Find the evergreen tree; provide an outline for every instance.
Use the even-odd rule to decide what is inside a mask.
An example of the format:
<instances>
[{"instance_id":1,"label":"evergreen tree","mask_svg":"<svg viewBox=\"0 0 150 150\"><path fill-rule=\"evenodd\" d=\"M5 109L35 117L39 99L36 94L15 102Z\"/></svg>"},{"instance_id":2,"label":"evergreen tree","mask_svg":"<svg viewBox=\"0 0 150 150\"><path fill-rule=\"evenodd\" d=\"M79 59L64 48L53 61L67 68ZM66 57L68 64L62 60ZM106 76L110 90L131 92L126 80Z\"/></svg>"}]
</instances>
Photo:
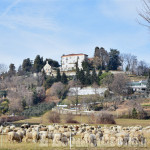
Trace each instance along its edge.
<instances>
[{"instance_id":1,"label":"evergreen tree","mask_svg":"<svg viewBox=\"0 0 150 150\"><path fill-rule=\"evenodd\" d=\"M47 59L43 62L44 66L48 60L48 63L50 66L58 68L60 66L58 62L59 61L56 61L52 59Z\"/></svg>"},{"instance_id":2,"label":"evergreen tree","mask_svg":"<svg viewBox=\"0 0 150 150\"><path fill-rule=\"evenodd\" d=\"M77 66L76 71L76 79L79 80L80 72L79 68Z\"/></svg>"},{"instance_id":3,"label":"evergreen tree","mask_svg":"<svg viewBox=\"0 0 150 150\"><path fill-rule=\"evenodd\" d=\"M98 73L97 80L97 84L100 85L100 77L102 74L102 70L100 69Z\"/></svg>"},{"instance_id":4,"label":"evergreen tree","mask_svg":"<svg viewBox=\"0 0 150 150\"><path fill-rule=\"evenodd\" d=\"M91 85L91 77L90 70L88 69L86 70L85 81L86 86L87 85Z\"/></svg>"},{"instance_id":5,"label":"evergreen tree","mask_svg":"<svg viewBox=\"0 0 150 150\"><path fill-rule=\"evenodd\" d=\"M61 79L61 81L63 84L67 84L68 82L68 80L66 74L63 72Z\"/></svg>"},{"instance_id":6,"label":"evergreen tree","mask_svg":"<svg viewBox=\"0 0 150 150\"><path fill-rule=\"evenodd\" d=\"M61 78L60 69L57 69L57 74L56 78L57 82L61 81Z\"/></svg>"},{"instance_id":7,"label":"evergreen tree","mask_svg":"<svg viewBox=\"0 0 150 150\"><path fill-rule=\"evenodd\" d=\"M149 70L149 75L147 80L146 91L147 94L150 94L150 72Z\"/></svg>"},{"instance_id":8,"label":"evergreen tree","mask_svg":"<svg viewBox=\"0 0 150 150\"><path fill-rule=\"evenodd\" d=\"M25 59L23 60L22 69L24 72L31 72L32 70L32 64L30 58Z\"/></svg>"},{"instance_id":9,"label":"evergreen tree","mask_svg":"<svg viewBox=\"0 0 150 150\"><path fill-rule=\"evenodd\" d=\"M102 74L102 70L100 69L98 73L98 77L100 77Z\"/></svg>"},{"instance_id":10,"label":"evergreen tree","mask_svg":"<svg viewBox=\"0 0 150 150\"><path fill-rule=\"evenodd\" d=\"M83 70L82 69L79 73L79 80L83 86L84 84L85 86L85 74Z\"/></svg>"},{"instance_id":11,"label":"evergreen tree","mask_svg":"<svg viewBox=\"0 0 150 150\"><path fill-rule=\"evenodd\" d=\"M22 105L23 109L25 109L27 105L25 99L22 100Z\"/></svg>"},{"instance_id":12,"label":"evergreen tree","mask_svg":"<svg viewBox=\"0 0 150 150\"><path fill-rule=\"evenodd\" d=\"M9 74L11 76L16 74L15 65L14 64L10 64L9 67L8 75Z\"/></svg>"},{"instance_id":13,"label":"evergreen tree","mask_svg":"<svg viewBox=\"0 0 150 150\"><path fill-rule=\"evenodd\" d=\"M42 69L44 65L43 64L43 57L40 57L40 55L37 55L34 61L34 66L33 64L34 70L36 73L41 72Z\"/></svg>"},{"instance_id":14,"label":"evergreen tree","mask_svg":"<svg viewBox=\"0 0 150 150\"><path fill-rule=\"evenodd\" d=\"M92 85L94 83L97 83L97 75L94 67L92 71L91 81Z\"/></svg>"},{"instance_id":15,"label":"evergreen tree","mask_svg":"<svg viewBox=\"0 0 150 150\"><path fill-rule=\"evenodd\" d=\"M132 117L133 119L137 119L138 115L136 110L137 109L133 108L132 113Z\"/></svg>"},{"instance_id":16,"label":"evergreen tree","mask_svg":"<svg viewBox=\"0 0 150 150\"><path fill-rule=\"evenodd\" d=\"M120 53L119 51L115 49L111 49L109 53L109 65L108 63L109 70L117 70L117 68L121 65L120 56L119 57Z\"/></svg>"}]
</instances>

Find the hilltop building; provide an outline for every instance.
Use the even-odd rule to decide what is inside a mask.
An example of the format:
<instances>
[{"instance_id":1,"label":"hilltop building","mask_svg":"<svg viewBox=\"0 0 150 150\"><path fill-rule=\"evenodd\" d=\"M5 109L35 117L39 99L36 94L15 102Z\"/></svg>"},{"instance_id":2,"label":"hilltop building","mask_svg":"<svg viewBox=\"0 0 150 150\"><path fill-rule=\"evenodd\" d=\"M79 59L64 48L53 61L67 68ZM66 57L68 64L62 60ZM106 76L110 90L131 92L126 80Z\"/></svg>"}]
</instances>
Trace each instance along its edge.
<instances>
[{"instance_id":1,"label":"hilltop building","mask_svg":"<svg viewBox=\"0 0 150 150\"><path fill-rule=\"evenodd\" d=\"M56 70L53 69L51 65L49 65L48 61L46 61L46 65L43 67L42 71L45 71L46 75L55 76L56 74Z\"/></svg>"},{"instance_id":2,"label":"hilltop building","mask_svg":"<svg viewBox=\"0 0 150 150\"><path fill-rule=\"evenodd\" d=\"M83 61L87 61L88 59L88 55L84 54L69 54L67 55L63 55L61 58L61 71L71 71L76 69L76 64L78 64L78 68L81 69L82 69L82 63Z\"/></svg>"}]
</instances>

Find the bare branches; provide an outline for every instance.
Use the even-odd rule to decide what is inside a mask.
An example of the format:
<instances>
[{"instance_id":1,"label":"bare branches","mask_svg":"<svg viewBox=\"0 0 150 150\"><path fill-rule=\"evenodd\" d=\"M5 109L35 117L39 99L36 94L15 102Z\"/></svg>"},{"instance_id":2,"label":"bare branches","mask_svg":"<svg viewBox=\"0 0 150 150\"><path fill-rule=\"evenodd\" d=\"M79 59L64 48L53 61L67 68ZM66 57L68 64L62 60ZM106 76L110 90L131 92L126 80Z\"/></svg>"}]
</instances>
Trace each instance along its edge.
<instances>
[{"instance_id":1,"label":"bare branches","mask_svg":"<svg viewBox=\"0 0 150 150\"><path fill-rule=\"evenodd\" d=\"M146 21L144 22L146 23L141 23L141 21L138 21L140 24L145 26L149 28L150 28L150 24L149 26L150 22L150 0L142 0L143 4L143 9L139 10L141 11L137 10L138 12L138 14L140 17L141 18Z\"/></svg>"}]
</instances>

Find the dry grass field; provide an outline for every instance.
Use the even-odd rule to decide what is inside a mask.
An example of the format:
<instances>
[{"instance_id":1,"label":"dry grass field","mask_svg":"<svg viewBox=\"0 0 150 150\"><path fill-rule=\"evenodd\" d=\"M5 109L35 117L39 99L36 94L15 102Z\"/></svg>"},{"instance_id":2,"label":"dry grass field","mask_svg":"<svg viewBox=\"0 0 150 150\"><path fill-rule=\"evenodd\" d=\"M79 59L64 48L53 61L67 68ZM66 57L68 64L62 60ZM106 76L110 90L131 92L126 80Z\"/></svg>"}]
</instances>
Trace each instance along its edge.
<instances>
[{"instance_id":1,"label":"dry grass field","mask_svg":"<svg viewBox=\"0 0 150 150\"><path fill-rule=\"evenodd\" d=\"M45 145L39 143L35 144L36 143L26 143L25 144L24 139L22 143L7 143L7 139L6 135L0 135L0 149L11 149L26 150L30 150L34 149L39 150L44 150L53 149L51 150L60 149L70 149L68 145L68 147L52 147L52 141L48 141L51 143L47 144L43 144ZM139 147L104 147L97 148L85 147L87 148L79 147L72 147L72 149L79 149L77 150L84 149L82 150L91 149L99 150L97 149L104 150L140 150L145 150L150 149L150 136L148 136L147 141L147 148ZM150 126L150 120L146 120L128 119L115 119L117 125L126 126L131 126L140 125L144 127L146 126ZM41 123L46 125L50 124L47 119L49 112L47 112L47 113L40 117L33 117L29 119L18 121L14 123L37 123L37 124ZM75 118L74 119L78 121L80 123L88 123L88 117L90 116L75 116ZM65 115L61 115L61 123L59 124L63 124L65 123L64 121ZM103 126L105 125L100 125ZM111 125L106 125L109 126Z\"/></svg>"},{"instance_id":2,"label":"dry grass field","mask_svg":"<svg viewBox=\"0 0 150 150\"><path fill-rule=\"evenodd\" d=\"M42 144L39 142L40 143L35 143L31 142L31 141L27 143L23 140L23 142L22 143L18 143L14 142L15 143L9 143L7 140L7 135L0 135L0 150L66 150L70 149L70 146L69 145L64 147L65 146L59 147L54 147L52 146L52 142L53 141L49 140L49 144ZM96 150L149 150L150 148L149 144L147 147L108 147L110 146L106 147L95 147L97 148L91 147L73 147L72 145L71 149L74 150L93 150L91 149Z\"/></svg>"}]
</instances>

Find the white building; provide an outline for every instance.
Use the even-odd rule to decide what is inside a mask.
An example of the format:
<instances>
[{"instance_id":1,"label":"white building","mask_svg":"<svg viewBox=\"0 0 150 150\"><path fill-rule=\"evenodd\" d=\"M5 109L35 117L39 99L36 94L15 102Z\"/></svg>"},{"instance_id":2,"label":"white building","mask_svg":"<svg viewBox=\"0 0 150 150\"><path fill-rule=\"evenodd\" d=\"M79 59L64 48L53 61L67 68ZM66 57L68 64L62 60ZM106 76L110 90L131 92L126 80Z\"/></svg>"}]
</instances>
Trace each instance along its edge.
<instances>
[{"instance_id":1,"label":"white building","mask_svg":"<svg viewBox=\"0 0 150 150\"><path fill-rule=\"evenodd\" d=\"M77 69L76 68L76 63L78 63L78 68L81 69L82 69L82 62L88 60L88 55L84 54L71 54L67 55L63 55L61 58L61 71L69 71Z\"/></svg>"},{"instance_id":2,"label":"white building","mask_svg":"<svg viewBox=\"0 0 150 150\"><path fill-rule=\"evenodd\" d=\"M55 72L52 68L48 63L48 61L46 61L46 65L43 67L42 71L45 71L46 75L49 75L53 76Z\"/></svg>"}]
</instances>

